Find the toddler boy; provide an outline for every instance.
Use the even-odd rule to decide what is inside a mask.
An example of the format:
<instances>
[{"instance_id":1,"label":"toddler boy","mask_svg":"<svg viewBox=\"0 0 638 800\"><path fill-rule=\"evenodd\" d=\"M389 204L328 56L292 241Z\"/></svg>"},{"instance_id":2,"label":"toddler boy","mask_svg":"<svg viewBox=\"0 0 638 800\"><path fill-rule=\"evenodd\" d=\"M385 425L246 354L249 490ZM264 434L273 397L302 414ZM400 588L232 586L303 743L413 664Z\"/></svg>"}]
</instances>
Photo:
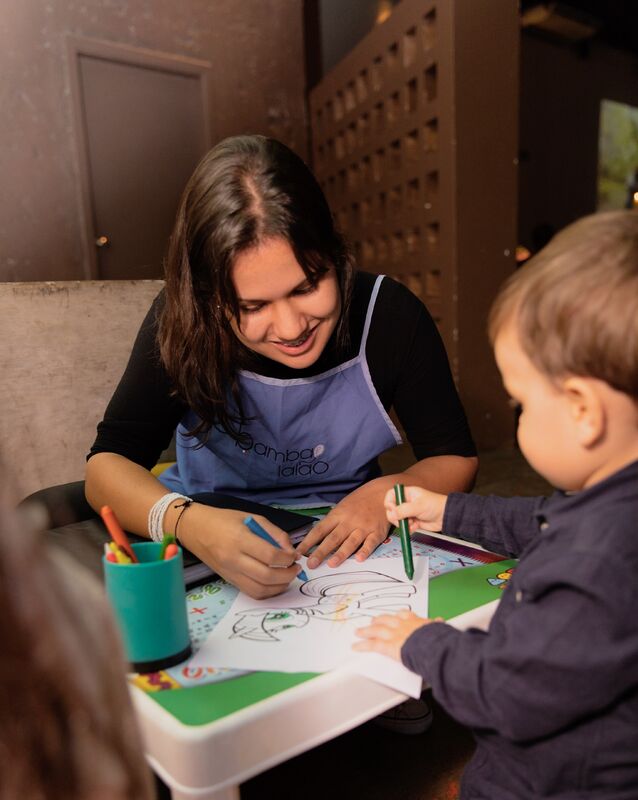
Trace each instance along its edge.
<instances>
[{"instance_id":1,"label":"toddler boy","mask_svg":"<svg viewBox=\"0 0 638 800\"><path fill-rule=\"evenodd\" d=\"M391 491L385 501L390 523L409 517L411 531L421 528L461 537L520 560L487 632L471 629L462 633L441 622L421 619L408 612L380 617L358 632L362 639L355 648L388 654L423 676L439 703L455 718L472 729L478 746L462 780L462 799L509 800L532 798L623 800L638 798L638 212L620 211L589 216L568 227L506 283L491 309L489 332L505 388L521 411L518 427L519 447L532 466L559 489L549 498L497 498L454 493L446 496L406 486L406 502L397 508Z\"/></svg>"}]
</instances>

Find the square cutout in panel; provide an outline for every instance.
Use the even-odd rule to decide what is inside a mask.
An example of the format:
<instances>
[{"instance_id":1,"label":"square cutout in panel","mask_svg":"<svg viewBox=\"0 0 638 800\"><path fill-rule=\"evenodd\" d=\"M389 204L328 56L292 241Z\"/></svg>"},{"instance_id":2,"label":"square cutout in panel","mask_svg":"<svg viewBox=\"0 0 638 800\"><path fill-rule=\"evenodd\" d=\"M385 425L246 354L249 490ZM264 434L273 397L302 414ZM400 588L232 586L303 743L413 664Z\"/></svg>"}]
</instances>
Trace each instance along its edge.
<instances>
[{"instance_id":1,"label":"square cutout in panel","mask_svg":"<svg viewBox=\"0 0 638 800\"><path fill-rule=\"evenodd\" d=\"M334 119L334 112L333 105L332 101L328 100L325 105L325 118L327 122Z\"/></svg>"},{"instance_id":2,"label":"square cutout in panel","mask_svg":"<svg viewBox=\"0 0 638 800\"><path fill-rule=\"evenodd\" d=\"M374 91L379 91L383 85L383 60L381 56L376 56L373 61L371 71L372 87Z\"/></svg>"},{"instance_id":3,"label":"square cutout in panel","mask_svg":"<svg viewBox=\"0 0 638 800\"><path fill-rule=\"evenodd\" d=\"M437 249L439 241L439 226L438 222L434 222L426 225L426 238L427 248L429 252L433 252Z\"/></svg>"},{"instance_id":4,"label":"square cutout in panel","mask_svg":"<svg viewBox=\"0 0 638 800\"><path fill-rule=\"evenodd\" d=\"M398 43L395 42L390 45L387 51L386 56L386 65L389 71L393 70L397 67L398 63L398 54L399 50Z\"/></svg>"},{"instance_id":5,"label":"square cutout in panel","mask_svg":"<svg viewBox=\"0 0 638 800\"><path fill-rule=\"evenodd\" d=\"M355 85L353 81L347 84L344 95L344 104L346 113L352 111L356 106L356 102Z\"/></svg>"},{"instance_id":6,"label":"square cutout in panel","mask_svg":"<svg viewBox=\"0 0 638 800\"><path fill-rule=\"evenodd\" d=\"M357 164L352 164L349 168L347 174L347 185L349 191L355 191L358 189L360 182L360 178L359 169Z\"/></svg>"},{"instance_id":7,"label":"square cutout in panel","mask_svg":"<svg viewBox=\"0 0 638 800\"><path fill-rule=\"evenodd\" d=\"M365 156L361 161L361 174L362 186L368 186L372 181L372 169L371 160L369 156Z\"/></svg>"},{"instance_id":8,"label":"square cutout in panel","mask_svg":"<svg viewBox=\"0 0 638 800\"><path fill-rule=\"evenodd\" d=\"M373 176L374 182L379 182L383 177L385 166L385 153L384 149L379 149L374 153L372 161Z\"/></svg>"},{"instance_id":9,"label":"square cutout in panel","mask_svg":"<svg viewBox=\"0 0 638 800\"><path fill-rule=\"evenodd\" d=\"M422 32L422 40L423 50L427 52L435 46L436 42L436 11L435 9L424 16L421 30Z\"/></svg>"},{"instance_id":10,"label":"square cutout in panel","mask_svg":"<svg viewBox=\"0 0 638 800\"><path fill-rule=\"evenodd\" d=\"M346 150L349 155L356 149L357 143L356 123L351 123L346 130L345 136L346 144Z\"/></svg>"},{"instance_id":11,"label":"square cutout in panel","mask_svg":"<svg viewBox=\"0 0 638 800\"><path fill-rule=\"evenodd\" d=\"M435 268L426 272L425 278L426 282L425 286L426 292L426 296L429 298L441 298L442 287L441 272Z\"/></svg>"},{"instance_id":12,"label":"square cutout in panel","mask_svg":"<svg viewBox=\"0 0 638 800\"><path fill-rule=\"evenodd\" d=\"M404 255L404 240L403 235L399 230L391 236L391 254L392 262L396 264L402 263Z\"/></svg>"},{"instance_id":13,"label":"square cutout in panel","mask_svg":"<svg viewBox=\"0 0 638 800\"><path fill-rule=\"evenodd\" d=\"M414 209L418 208L420 190L419 179L415 178L407 183L406 192L406 203L409 208Z\"/></svg>"},{"instance_id":14,"label":"square cutout in panel","mask_svg":"<svg viewBox=\"0 0 638 800\"><path fill-rule=\"evenodd\" d=\"M416 27L413 27L407 31L403 38L403 66L406 68L412 65L416 59L417 37Z\"/></svg>"},{"instance_id":15,"label":"square cutout in panel","mask_svg":"<svg viewBox=\"0 0 638 800\"><path fill-rule=\"evenodd\" d=\"M378 203L377 203L379 222L384 222L387 214L387 198L385 192L380 192L378 196Z\"/></svg>"},{"instance_id":16,"label":"square cutout in panel","mask_svg":"<svg viewBox=\"0 0 638 800\"><path fill-rule=\"evenodd\" d=\"M405 87L405 109L407 113L412 113L417 110L418 100L417 78L414 78L408 82Z\"/></svg>"},{"instance_id":17,"label":"square cutout in panel","mask_svg":"<svg viewBox=\"0 0 638 800\"><path fill-rule=\"evenodd\" d=\"M418 130L414 129L406 134L404 138L404 150L406 161L410 162L416 160L418 157Z\"/></svg>"},{"instance_id":18,"label":"square cutout in panel","mask_svg":"<svg viewBox=\"0 0 638 800\"><path fill-rule=\"evenodd\" d=\"M385 111L383 102L380 102L374 105L373 112L374 127L377 132L383 131L385 124Z\"/></svg>"},{"instance_id":19,"label":"square cutout in panel","mask_svg":"<svg viewBox=\"0 0 638 800\"><path fill-rule=\"evenodd\" d=\"M357 141L358 145L362 147L366 145L368 140L369 130L369 116L367 113L360 116L357 121Z\"/></svg>"},{"instance_id":20,"label":"square cutout in panel","mask_svg":"<svg viewBox=\"0 0 638 800\"><path fill-rule=\"evenodd\" d=\"M400 112L400 101L399 92L394 92L389 98L387 102L386 113L387 121L390 126L394 124L398 120Z\"/></svg>"},{"instance_id":21,"label":"square cutout in panel","mask_svg":"<svg viewBox=\"0 0 638 800\"><path fill-rule=\"evenodd\" d=\"M405 234L405 240L407 253L412 256L418 254L420 247L420 231L416 226L408 229Z\"/></svg>"},{"instance_id":22,"label":"square cutout in panel","mask_svg":"<svg viewBox=\"0 0 638 800\"><path fill-rule=\"evenodd\" d=\"M402 204L402 195L400 186L396 186L388 193L388 203L389 213L394 216L400 215Z\"/></svg>"},{"instance_id":23,"label":"square cutout in panel","mask_svg":"<svg viewBox=\"0 0 638 800\"><path fill-rule=\"evenodd\" d=\"M361 103L365 101L368 95L368 72L365 68L359 72L356 81L356 94L358 102Z\"/></svg>"},{"instance_id":24,"label":"square cutout in panel","mask_svg":"<svg viewBox=\"0 0 638 800\"><path fill-rule=\"evenodd\" d=\"M425 184L426 196L430 199L434 199L438 193L439 183L439 174L437 170L434 170L426 174Z\"/></svg>"},{"instance_id":25,"label":"square cutout in panel","mask_svg":"<svg viewBox=\"0 0 638 800\"><path fill-rule=\"evenodd\" d=\"M436 152L438 148L438 119L433 118L425 124L423 131L424 133L424 148L425 152Z\"/></svg>"},{"instance_id":26,"label":"square cutout in panel","mask_svg":"<svg viewBox=\"0 0 638 800\"><path fill-rule=\"evenodd\" d=\"M426 103L431 103L436 99L438 90L437 83L437 66L435 62L424 71L424 94Z\"/></svg>"},{"instance_id":27,"label":"square cutout in panel","mask_svg":"<svg viewBox=\"0 0 638 800\"><path fill-rule=\"evenodd\" d=\"M401 152L401 141L397 139L391 143L389 148L390 164L390 170L400 170L402 161Z\"/></svg>"}]
</instances>

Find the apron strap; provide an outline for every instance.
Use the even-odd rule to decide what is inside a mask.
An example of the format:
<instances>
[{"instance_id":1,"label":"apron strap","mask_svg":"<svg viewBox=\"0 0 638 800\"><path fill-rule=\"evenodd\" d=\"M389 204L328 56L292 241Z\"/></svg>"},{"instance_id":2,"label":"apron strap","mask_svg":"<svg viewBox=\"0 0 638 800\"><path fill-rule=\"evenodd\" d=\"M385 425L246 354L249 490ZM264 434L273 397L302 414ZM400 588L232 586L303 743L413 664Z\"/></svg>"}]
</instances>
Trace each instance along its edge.
<instances>
[{"instance_id":1,"label":"apron strap","mask_svg":"<svg viewBox=\"0 0 638 800\"><path fill-rule=\"evenodd\" d=\"M363 331L359 353L359 357L365 359L365 350L373 312L381 283L385 275L379 275L375 281L369 302Z\"/></svg>"}]
</instances>

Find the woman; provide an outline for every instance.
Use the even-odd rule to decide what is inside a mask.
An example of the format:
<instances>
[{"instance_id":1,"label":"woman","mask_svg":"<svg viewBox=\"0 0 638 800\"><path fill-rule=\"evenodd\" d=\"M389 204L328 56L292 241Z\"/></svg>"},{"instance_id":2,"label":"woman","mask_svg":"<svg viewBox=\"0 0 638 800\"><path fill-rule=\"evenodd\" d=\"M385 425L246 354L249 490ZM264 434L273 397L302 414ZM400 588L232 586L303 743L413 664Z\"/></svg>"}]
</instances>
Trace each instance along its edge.
<instances>
[{"instance_id":1,"label":"woman","mask_svg":"<svg viewBox=\"0 0 638 800\"><path fill-rule=\"evenodd\" d=\"M144 321L128 366L102 421L87 464L86 493L91 506L112 505L126 529L141 534L178 530L181 542L222 576L255 598L283 592L299 570L286 534L264 520L259 520L282 546L279 550L247 532L243 513L180 500L166 501L168 489L186 497L212 491L288 506L337 504L298 548L301 554L320 542L308 564L311 569L332 553L329 563L335 566L356 550L361 561L388 535L382 500L388 487L400 480L441 492L469 489L476 472L475 451L436 327L420 302L398 283L355 272L343 239L336 230L322 191L303 161L278 141L259 136L240 136L222 141L205 156L189 181L180 204L166 262L166 286ZM419 461L402 474L381 477L376 456L402 441L387 412L393 405ZM177 463L157 480L149 473L177 425Z\"/></svg>"}]
</instances>

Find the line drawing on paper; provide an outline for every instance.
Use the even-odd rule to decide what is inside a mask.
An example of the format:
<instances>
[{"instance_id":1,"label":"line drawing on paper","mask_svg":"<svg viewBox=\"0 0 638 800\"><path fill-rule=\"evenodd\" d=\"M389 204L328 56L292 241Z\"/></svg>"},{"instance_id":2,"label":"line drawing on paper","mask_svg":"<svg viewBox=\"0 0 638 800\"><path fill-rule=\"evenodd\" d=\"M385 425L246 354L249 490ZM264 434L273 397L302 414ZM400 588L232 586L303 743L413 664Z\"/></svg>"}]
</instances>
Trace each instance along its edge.
<instances>
[{"instance_id":1,"label":"line drawing on paper","mask_svg":"<svg viewBox=\"0 0 638 800\"><path fill-rule=\"evenodd\" d=\"M370 570L354 572L339 572L310 579L297 587L301 598L306 597L316 599L314 604L285 607L260 607L237 612L237 619L233 625L229 639L240 638L253 641L277 642L282 640L282 633L305 627L313 620L341 622L363 617L374 617L381 613L396 613L401 610L413 610L408 598L416 593L416 586L380 572Z\"/></svg>"}]
</instances>

